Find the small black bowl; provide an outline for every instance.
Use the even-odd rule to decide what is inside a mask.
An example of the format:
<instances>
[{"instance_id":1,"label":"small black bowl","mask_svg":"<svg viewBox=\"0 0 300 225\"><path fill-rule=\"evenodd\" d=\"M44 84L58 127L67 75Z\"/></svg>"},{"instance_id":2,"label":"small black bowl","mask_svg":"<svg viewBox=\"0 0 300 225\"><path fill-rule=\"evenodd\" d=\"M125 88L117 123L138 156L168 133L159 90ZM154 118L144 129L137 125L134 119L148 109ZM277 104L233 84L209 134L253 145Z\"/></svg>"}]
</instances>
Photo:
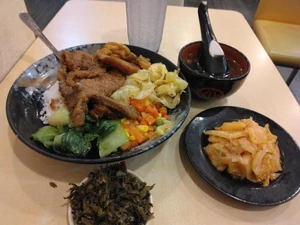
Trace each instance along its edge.
<instances>
[{"instance_id":1,"label":"small black bowl","mask_svg":"<svg viewBox=\"0 0 300 225\"><path fill-rule=\"evenodd\" d=\"M237 91L241 86L245 80L250 71L250 63L246 56L242 53L236 49L230 46L220 43L221 47L224 51L228 66L229 72L233 72L234 76L226 77L227 78L220 77L216 77L208 76L204 74L202 75L191 67L191 63L198 61L198 56L201 51L202 42L197 41L186 45L180 50L178 60L178 65L182 73L183 73L189 84L189 86L193 95L194 96L202 100L214 100L221 99L225 97L229 96Z\"/></svg>"}]
</instances>

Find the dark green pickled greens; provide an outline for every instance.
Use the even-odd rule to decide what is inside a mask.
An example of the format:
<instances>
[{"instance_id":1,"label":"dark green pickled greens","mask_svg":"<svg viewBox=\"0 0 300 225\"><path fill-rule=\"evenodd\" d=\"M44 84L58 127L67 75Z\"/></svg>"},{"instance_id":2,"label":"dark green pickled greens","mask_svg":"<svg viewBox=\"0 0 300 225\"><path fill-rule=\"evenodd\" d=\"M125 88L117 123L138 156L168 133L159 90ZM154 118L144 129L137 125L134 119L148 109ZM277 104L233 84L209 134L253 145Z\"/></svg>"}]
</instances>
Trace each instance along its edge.
<instances>
[{"instance_id":1,"label":"dark green pickled greens","mask_svg":"<svg viewBox=\"0 0 300 225\"><path fill-rule=\"evenodd\" d=\"M154 186L149 186L144 182L142 182L132 175L126 172L128 171L119 164L112 164L90 173L88 182L82 185L71 184L69 199L75 224L96 225L144 225L149 219L153 218L153 213L151 213L151 209L152 205L149 201L150 191Z\"/></svg>"}]
</instances>

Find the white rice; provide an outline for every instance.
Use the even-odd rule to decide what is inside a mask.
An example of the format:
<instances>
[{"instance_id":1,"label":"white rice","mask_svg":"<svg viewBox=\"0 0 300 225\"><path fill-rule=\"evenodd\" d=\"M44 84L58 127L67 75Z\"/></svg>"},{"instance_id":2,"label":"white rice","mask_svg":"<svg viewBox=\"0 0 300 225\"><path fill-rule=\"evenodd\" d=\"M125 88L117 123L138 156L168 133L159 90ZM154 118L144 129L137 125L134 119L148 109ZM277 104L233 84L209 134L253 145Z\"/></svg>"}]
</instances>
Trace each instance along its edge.
<instances>
[{"instance_id":1,"label":"white rice","mask_svg":"<svg viewBox=\"0 0 300 225\"><path fill-rule=\"evenodd\" d=\"M62 99L61 93L59 91L59 83L57 80L49 89L45 91L42 98L43 100L43 107L41 111L40 112L40 118L44 124L48 124L48 118L52 115L54 111L51 109L50 104L52 99ZM58 106L60 106L63 104L61 100Z\"/></svg>"}]
</instances>

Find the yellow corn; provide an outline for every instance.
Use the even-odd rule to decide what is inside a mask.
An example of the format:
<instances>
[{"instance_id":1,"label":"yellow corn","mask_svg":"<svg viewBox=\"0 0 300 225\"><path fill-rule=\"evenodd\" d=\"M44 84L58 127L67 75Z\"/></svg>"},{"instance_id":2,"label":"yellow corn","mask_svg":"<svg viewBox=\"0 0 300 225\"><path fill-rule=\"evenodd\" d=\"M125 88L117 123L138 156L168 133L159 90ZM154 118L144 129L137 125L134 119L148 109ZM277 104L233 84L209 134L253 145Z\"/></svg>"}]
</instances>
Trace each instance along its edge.
<instances>
[{"instance_id":1,"label":"yellow corn","mask_svg":"<svg viewBox=\"0 0 300 225\"><path fill-rule=\"evenodd\" d=\"M123 123L128 120L126 118L122 118L121 121L121 123Z\"/></svg>"},{"instance_id":2,"label":"yellow corn","mask_svg":"<svg viewBox=\"0 0 300 225\"><path fill-rule=\"evenodd\" d=\"M146 118L147 117L147 113L143 112L141 113L142 117L142 118Z\"/></svg>"},{"instance_id":3,"label":"yellow corn","mask_svg":"<svg viewBox=\"0 0 300 225\"><path fill-rule=\"evenodd\" d=\"M130 124L130 122L131 121L127 120L122 124Z\"/></svg>"},{"instance_id":4,"label":"yellow corn","mask_svg":"<svg viewBox=\"0 0 300 225\"><path fill-rule=\"evenodd\" d=\"M139 122L135 120L134 123L134 125L138 125L139 123Z\"/></svg>"},{"instance_id":5,"label":"yellow corn","mask_svg":"<svg viewBox=\"0 0 300 225\"><path fill-rule=\"evenodd\" d=\"M132 141L136 140L135 136L131 135L129 137L130 142L131 141Z\"/></svg>"},{"instance_id":6,"label":"yellow corn","mask_svg":"<svg viewBox=\"0 0 300 225\"><path fill-rule=\"evenodd\" d=\"M149 126L145 125L138 125L137 127L139 131L143 133L147 133L149 129Z\"/></svg>"},{"instance_id":7,"label":"yellow corn","mask_svg":"<svg viewBox=\"0 0 300 225\"><path fill-rule=\"evenodd\" d=\"M150 101L147 99L145 102L145 106L149 106L150 105Z\"/></svg>"}]
</instances>

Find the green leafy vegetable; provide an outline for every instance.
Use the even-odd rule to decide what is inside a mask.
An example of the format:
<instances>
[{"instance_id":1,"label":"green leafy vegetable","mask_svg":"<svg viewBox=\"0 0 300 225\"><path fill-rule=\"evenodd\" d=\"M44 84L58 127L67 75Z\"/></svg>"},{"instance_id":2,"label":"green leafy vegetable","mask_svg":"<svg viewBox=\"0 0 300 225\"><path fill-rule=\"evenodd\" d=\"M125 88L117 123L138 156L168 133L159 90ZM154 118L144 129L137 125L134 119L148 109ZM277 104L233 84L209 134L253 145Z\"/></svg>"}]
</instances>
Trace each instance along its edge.
<instances>
[{"instance_id":1,"label":"green leafy vegetable","mask_svg":"<svg viewBox=\"0 0 300 225\"><path fill-rule=\"evenodd\" d=\"M82 132L74 130L59 135L54 138L53 146L55 151L66 154L67 155L82 156L86 156L87 154L91 149L91 141L98 137L98 135L94 134L85 134L85 136Z\"/></svg>"},{"instance_id":2,"label":"green leafy vegetable","mask_svg":"<svg viewBox=\"0 0 300 225\"><path fill-rule=\"evenodd\" d=\"M69 124L65 124L61 126L58 126L56 127L58 130L60 134L65 133L67 133L70 129L68 125Z\"/></svg>"},{"instance_id":3,"label":"green leafy vegetable","mask_svg":"<svg viewBox=\"0 0 300 225\"><path fill-rule=\"evenodd\" d=\"M99 135L100 137L104 137L116 129L117 122L113 120L98 120L93 118L89 115L87 115L86 118L86 122L84 126L85 131L88 133L95 133Z\"/></svg>"},{"instance_id":4,"label":"green leafy vegetable","mask_svg":"<svg viewBox=\"0 0 300 225\"><path fill-rule=\"evenodd\" d=\"M64 105L61 107L52 114L48 119L49 124L53 126L61 126L65 124L69 124L70 123L69 118L69 112L66 106Z\"/></svg>"},{"instance_id":5,"label":"green leafy vegetable","mask_svg":"<svg viewBox=\"0 0 300 225\"><path fill-rule=\"evenodd\" d=\"M80 129L69 128L68 122L56 127L52 126L46 126L41 128L35 133L32 136L33 139L40 142L44 144L45 147L49 148L53 147L53 151L69 156L81 156L85 157L92 148L92 144L93 140L98 139L97 145L101 151L100 156L102 157L110 154L111 152L116 151L119 146L123 144L126 136L126 142L128 138L125 131L121 125L120 121L112 120L99 120L95 119L88 115L86 117L86 122L84 127ZM115 131L117 126L119 126L118 131L112 136L108 139L105 139L106 136ZM107 142L111 141L111 144L107 143Z\"/></svg>"},{"instance_id":6,"label":"green leafy vegetable","mask_svg":"<svg viewBox=\"0 0 300 225\"><path fill-rule=\"evenodd\" d=\"M112 152L116 152L118 148L129 140L127 135L126 132L122 126L120 121L114 121L116 125L115 130L103 138L98 138L97 147L98 145L99 153L100 157L104 157L112 153Z\"/></svg>"},{"instance_id":7,"label":"green leafy vegetable","mask_svg":"<svg viewBox=\"0 0 300 225\"><path fill-rule=\"evenodd\" d=\"M32 138L36 141L40 142L47 148L51 148L53 145L53 143L55 136L59 135L59 133L58 129L52 126L45 126L41 128L38 131L33 134L32 133Z\"/></svg>"}]
</instances>

